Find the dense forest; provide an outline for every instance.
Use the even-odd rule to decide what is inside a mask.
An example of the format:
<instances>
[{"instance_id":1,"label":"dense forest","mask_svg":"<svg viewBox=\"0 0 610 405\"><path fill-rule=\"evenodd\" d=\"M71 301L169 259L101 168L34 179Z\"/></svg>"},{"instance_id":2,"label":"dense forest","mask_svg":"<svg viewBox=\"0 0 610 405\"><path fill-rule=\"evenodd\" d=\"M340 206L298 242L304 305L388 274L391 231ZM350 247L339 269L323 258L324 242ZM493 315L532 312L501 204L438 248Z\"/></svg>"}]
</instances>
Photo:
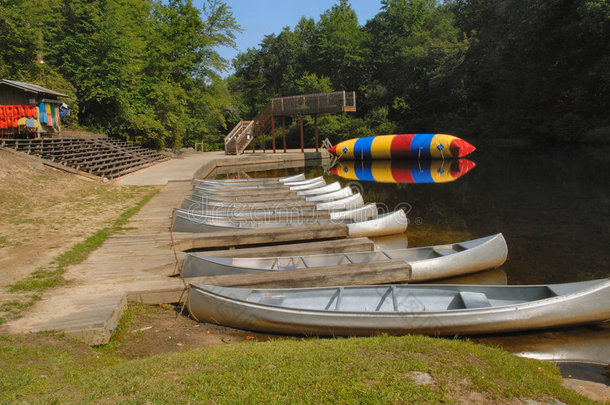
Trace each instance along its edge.
<instances>
[{"instance_id":1,"label":"dense forest","mask_svg":"<svg viewBox=\"0 0 610 405\"><path fill-rule=\"evenodd\" d=\"M220 0L206 0L200 10L189 0L0 0L0 77L26 81L57 89L71 95L72 124L89 127L154 147L177 147L203 140L208 149L217 148L232 125L242 119L251 119L271 97L339 90L357 91L358 113L319 117L320 133L335 142L349 137L402 132L443 132L471 138L525 138L541 143L608 141L610 135L610 3L606 0L380 0L380 12L362 26L348 0L339 0L317 19L302 18L296 25L266 36L258 47L239 54L234 61L223 60L217 52L218 46L232 46L240 27L228 6ZM231 62L235 71L225 80L223 76ZM307 134L312 134L312 120L307 119Z\"/></svg>"}]
</instances>

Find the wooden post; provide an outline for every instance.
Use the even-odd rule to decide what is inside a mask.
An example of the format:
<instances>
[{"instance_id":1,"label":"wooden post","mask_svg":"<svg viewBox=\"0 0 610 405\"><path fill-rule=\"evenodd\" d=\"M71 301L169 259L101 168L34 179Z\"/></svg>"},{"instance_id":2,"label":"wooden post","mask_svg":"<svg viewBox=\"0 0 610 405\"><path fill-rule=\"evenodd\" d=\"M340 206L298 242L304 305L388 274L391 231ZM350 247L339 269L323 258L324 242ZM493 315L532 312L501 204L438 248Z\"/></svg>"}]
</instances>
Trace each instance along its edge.
<instances>
[{"instance_id":1,"label":"wooden post","mask_svg":"<svg viewBox=\"0 0 610 405\"><path fill-rule=\"evenodd\" d=\"M286 153L286 141L285 116L282 116L282 127L283 141L283 145L284 153Z\"/></svg>"},{"instance_id":2,"label":"wooden post","mask_svg":"<svg viewBox=\"0 0 610 405\"><path fill-rule=\"evenodd\" d=\"M299 115L300 127L300 135L301 149L301 153L304 153L304 138L303 119L302 115Z\"/></svg>"},{"instance_id":3,"label":"wooden post","mask_svg":"<svg viewBox=\"0 0 610 405\"><path fill-rule=\"evenodd\" d=\"M318 125L317 114L314 114L314 122L315 132L315 136L316 152L318 152L319 146L319 142Z\"/></svg>"},{"instance_id":4,"label":"wooden post","mask_svg":"<svg viewBox=\"0 0 610 405\"><path fill-rule=\"evenodd\" d=\"M274 153L276 153L276 149L275 132L275 122L273 114L271 117L272 141L273 154Z\"/></svg>"},{"instance_id":5,"label":"wooden post","mask_svg":"<svg viewBox=\"0 0 610 405\"><path fill-rule=\"evenodd\" d=\"M267 152L266 151L265 140L265 134L263 131L262 135L263 149L263 153Z\"/></svg>"}]
</instances>

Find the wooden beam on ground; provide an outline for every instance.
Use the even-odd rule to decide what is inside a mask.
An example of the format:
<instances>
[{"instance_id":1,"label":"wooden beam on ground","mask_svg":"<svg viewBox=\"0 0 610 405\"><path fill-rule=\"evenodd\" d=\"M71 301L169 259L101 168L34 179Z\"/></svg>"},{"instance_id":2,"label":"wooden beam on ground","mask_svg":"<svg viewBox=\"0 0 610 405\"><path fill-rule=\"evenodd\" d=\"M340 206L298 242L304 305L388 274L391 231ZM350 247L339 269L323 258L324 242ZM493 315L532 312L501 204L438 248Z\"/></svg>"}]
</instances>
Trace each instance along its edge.
<instances>
[{"instance_id":1,"label":"wooden beam on ground","mask_svg":"<svg viewBox=\"0 0 610 405\"><path fill-rule=\"evenodd\" d=\"M299 255L304 253L309 254L322 254L342 252L347 253L351 252L374 251L374 242L368 238L354 238L352 239L342 239L300 243L275 245L271 246L256 247L209 251L197 251L198 254L217 257L257 257L286 256Z\"/></svg>"},{"instance_id":2,"label":"wooden beam on ground","mask_svg":"<svg viewBox=\"0 0 610 405\"><path fill-rule=\"evenodd\" d=\"M196 249L204 249L223 248L249 245L278 243L285 242L294 242L312 240L343 238L348 237L348 227L344 224L325 224L319 225L284 226L275 228L253 229L238 230L203 233L199 234L193 233L174 233L175 246L177 250L184 251Z\"/></svg>"},{"instance_id":3,"label":"wooden beam on ground","mask_svg":"<svg viewBox=\"0 0 610 405\"><path fill-rule=\"evenodd\" d=\"M187 278L186 282L231 287L264 288L291 288L354 285L370 285L408 282L411 276L411 266L402 260L397 259L381 262L376 262L349 264L299 269L259 272L216 276Z\"/></svg>"}]
</instances>

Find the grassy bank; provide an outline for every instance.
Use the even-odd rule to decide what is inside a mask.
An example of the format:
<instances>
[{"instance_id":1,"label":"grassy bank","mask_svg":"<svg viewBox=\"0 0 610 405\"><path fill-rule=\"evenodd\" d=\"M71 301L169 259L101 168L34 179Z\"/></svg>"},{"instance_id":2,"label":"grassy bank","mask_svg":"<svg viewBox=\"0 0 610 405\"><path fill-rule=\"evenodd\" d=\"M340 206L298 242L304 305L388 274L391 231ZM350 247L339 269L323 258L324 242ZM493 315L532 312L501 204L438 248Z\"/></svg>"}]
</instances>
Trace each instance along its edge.
<instances>
[{"instance_id":1,"label":"grassy bank","mask_svg":"<svg viewBox=\"0 0 610 405\"><path fill-rule=\"evenodd\" d=\"M82 242L78 243L67 251L61 254L46 267L40 267L25 278L6 287L10 293L29 293L26 300L21 299L2 303L0 310L7 315L0 317L0 324L9 319L14 319L19 317L23 311L40 299L40 294L45 290L59 285L63 280L63 274L68 266L80 263L87 258L89 254L101 246L108 237L114 233L123 230L129 218L139 211L158 191L147 188L141 188L147 192L136 204L125 211L110 225L99 230Z\"/></svg>"},{"instance_id":2,"label":"grassy bank","mask_svg":"<svg viewBox=\"0 0 610 405\"><path fill-rule=\"evenodd\" d=\"M130 320L139 315L130 310L122 320L119 333L108 346L93 348L62 337L44 334L25 337L0 337L0 398L0 402L28 401L43 402L204 403L482 403L512 403L516 399L532 399L553 402L552 398L569 404L590 403L585 399L561 386L561 378L554 364L514 357L503 351L463 341L429 338L417 336L334 339L287 339L214 346L135 359L120 355L119 347L138 337L138 332L128 332Z\"/></svg>"}]
</instances>

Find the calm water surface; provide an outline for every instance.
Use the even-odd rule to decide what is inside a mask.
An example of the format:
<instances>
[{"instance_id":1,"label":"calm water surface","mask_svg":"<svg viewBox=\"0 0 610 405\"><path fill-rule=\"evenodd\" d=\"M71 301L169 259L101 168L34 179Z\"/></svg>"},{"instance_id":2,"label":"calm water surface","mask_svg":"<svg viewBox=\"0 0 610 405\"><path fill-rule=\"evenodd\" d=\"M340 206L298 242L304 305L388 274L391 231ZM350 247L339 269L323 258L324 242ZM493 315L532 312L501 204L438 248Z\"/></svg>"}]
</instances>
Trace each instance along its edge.
<instances>
[{"instance_id":1,"label":"calm water surface","mask_svg":"<svg viewBox=\"0 0 610 405\"><path fill-rule=\"evenodd\" d=\"M607 248L609 244L610 216L609 207L610 159L602 148L589 147L534 149L526 148L502 148L481 146L470 158L477 166L453 182L424 184L401 184L358 181L367 201L383 203L391 209L397 206L408 206L410 223L407 235L410 247L460 241L502 232L506 238L509 249L508 261L502 266L509 284L540 284L568 282L610 277ZM562 330L494 336L475 339L479 342L503 346L508 350L544 359L610 362L610 328L605 325ZM337 180L347 185L351 181L327 172L322 167L304 168L308 177L324 174L328 182ZM278 176L301 172L303 168L250 173L255 176ZM607 375L598 374L596 378L609 383Z\"/></svg>"}]
</instances>

